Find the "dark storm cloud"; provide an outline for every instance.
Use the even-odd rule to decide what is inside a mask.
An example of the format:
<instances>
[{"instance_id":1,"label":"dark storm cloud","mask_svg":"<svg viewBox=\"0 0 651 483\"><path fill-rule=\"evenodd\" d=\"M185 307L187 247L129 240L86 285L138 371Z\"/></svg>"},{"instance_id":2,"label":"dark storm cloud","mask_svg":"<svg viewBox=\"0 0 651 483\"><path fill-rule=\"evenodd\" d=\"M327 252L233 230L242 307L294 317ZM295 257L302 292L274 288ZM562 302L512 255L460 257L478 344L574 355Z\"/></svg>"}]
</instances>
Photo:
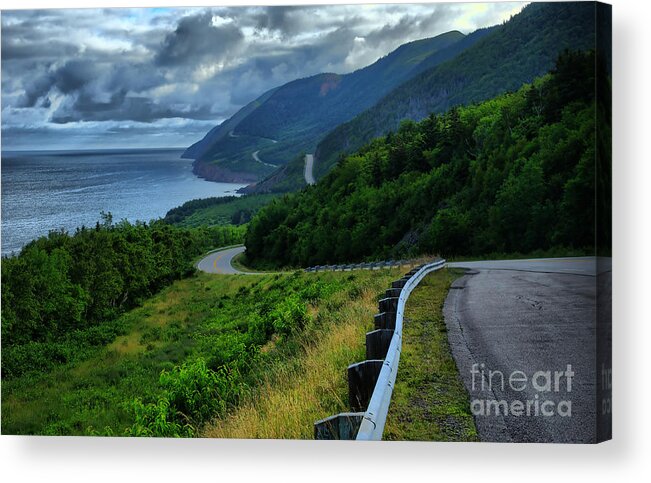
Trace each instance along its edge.
<instances>
[{"instance_id":1,"label":"dark storm cloud","mask_svg":"<svg viewBox=\"0 0 651 483\"><path fill-rule=\"evenodd\" d=\"M415 15L402 15L399 20L393 24L384 25L380 28L370 32L365 37L367 41L378 43L383 42L389 42L403 39L411 33L418 32L437 31L436 28L446 24L450 13L436 5L432 5L433 12L427 16ZM439 31L446 31L444 28Z\"/></svg>"},{"instance_id":2,"label":"dark storm cloud","mask_svg":"<svg viewBox=\"0 0 651 483\"><path fill-rule=\"evenodd\" d=\"M304 28L306 17L314 7L294 7L280 6L278 7L265 7L261 13L254 15L255 27L259 30L264 29L281 33L284 38L295 34L299 32Z\"/></svg>"},{"instance_id":3,"label":"dark storm cloud","mask_svg":"<svg viewBox=\"0 0 651 483\"><path fill-rule=\"evenodd\" d=\"M54 81L54 85L64 94L68 94L72 92L77 91L85 86L94 79L98 78L102 73L98 65L91 61L81 60L72 60L67 62L60 68L55 71L52 75Z\"/></svg>"},{"instance_id":4,"label":"dark storm cloud","mask_svg":"<svg viewBox=\"0 0 651 483\"><path fill-rule=\"evenodd\" d=\"M148 97L127 96L125 90L113 93L107 100L97 101L85 93L81 93L70 106L61 107L53 115L50 121L61 124L84 121L133 121L149 123L159 119L172 118L183 118L208 120L214 118L208 106L194 106L188 105L178 106L158 104Z\"/></svg>"},{"instance_id":5,"label":"dark storm cloud","mask_svg":"<svg viewBox=\"0 0 651 483\"><path fill-rule=\"evenodd\" d=\"M195 62L206 59L217 61L221 60L233 54L232 49L244 41L244 36L241 30L232 23L225 25L213 25L213 14L210 10L206 12L181 19L174 32L167 35L159 52L156 57L156 62L161 65L175 65Z\"/></svg>"},{"instance_id":6,"label":"dark storm cloud","mask_svg":"<svg viewBox=\"0 0 651 483\"><path fill-rule=\"evenodd\" d=\"M47 75L39 76L34 79L26 81L24 84L24 93L18 102L18 107L34 107L39 99L40 98L48 94L52 86L52 79Z\"/></svg>"},{"instance_id":7,"label":"dark storm cloud","mask_svg":"<svg viewBox=\"0 0 651 483\"><path fill-rule=\"evenodd\" d=\"M162 76L140 68L123 64L99 63L87 60L74 59L66 62L61 66L25 82L24 94L17 102L17 107L33 107L37 105L47 108L52 106L51 96L59 94L65 96L59 106L52 114L50 120L55 123L64 123L76 121L113 120L134 120L144 122L150 122L158 118L179 116L183 112L156 105L153 100L145 97L127 97L129 92L138 92L161 84L165 81ZM205 117L209 115L206 108L194 110L191 117L198 116Z\"/></svg>"},{"instance_id":8,"label":"dark storm cloud","mask_svg":"<svg viewBox=\"0 0 651 483\"><path fill-rule=\"evenodd\" d=\"M456 29L468 32L478 27L500 22L519 7L514 4L487 4L354 5L279 7L225 7L190 9L133 9L4 11L2 17L2 122L3 146L39 140L101 139L102 132L128 143L143 143L159 129L174 129L167 137L177 143L185 134L188 145L213 123L219 122L268 90L292 80L324 72L346 73L369 64L406 42Z\"/></svg>"},{"instance_id":9,"label":"dark storm cloud","mask_svg":"<svg viewBox=\"0 0 651 483\"><path fill-rule=\"evenodd\" d=\"M2 42L2 56L3 60L24 59L49 59L57 57L66 57L76 55L79 51L78 46L63 42L56 41L47 43L48 42L29 44L20 44L12 41L11 34L3 31Z\"/></svg>"}]
</instances>

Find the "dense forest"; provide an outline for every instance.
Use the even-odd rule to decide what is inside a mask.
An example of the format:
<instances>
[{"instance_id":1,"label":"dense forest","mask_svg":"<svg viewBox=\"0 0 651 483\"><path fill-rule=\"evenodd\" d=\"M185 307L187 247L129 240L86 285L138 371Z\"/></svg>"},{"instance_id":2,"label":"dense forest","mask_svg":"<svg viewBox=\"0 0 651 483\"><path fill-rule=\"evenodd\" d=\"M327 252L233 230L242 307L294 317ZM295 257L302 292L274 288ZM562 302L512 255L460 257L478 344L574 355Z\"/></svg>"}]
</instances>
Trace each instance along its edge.
<instances>
[{"instance_id":1,"label":"dense forest","mask_svg":"<svg viewBox=\"0 0 651 483\"><path fill-rule=\"evenodd\" d=\"M78 347L86 343L103 344L115 337L114 327L107 324L125 311L139 305L147 298L172 282L193 272L193 259L208 249L242 242L244 227L224 227L183 229L161 222L131 224L125 220L114 224L110 214L104 214L102 222L91 228L81 228L71 235L63 231L55 231L26 245L18 256L2 258L2 378L6 379L34 370L44 370L79 355Z\"/></svg>"},{"instance_id":2,"label":"dense forest","mask_svg":"<svg viewBox=\"0 0 651 483\"><path fill-rule=\"evenodd\" d=\"M404 121L398 131L376 139L342 161L316 185L273 201L251 221L246 237L247 257L253 262L270 265L309 265L420 253L439 253L445 256L527 252L557 248L593 252L595 240L595 161L600 162L604 176L609 174L609 132L596 136L595 115L608 132L610 92L601 93L595 103L595 51L561 53L552 72L519 90L476 105L454 108L442 115L432 115L420 122ZM605 62L598 62L600 80L608 79ZM607 80L598 84L611 89ZM602 233L610 233L606 222Z\"/></svg>"},{"instance_id":3,"label":"dense forest","mask_svg":"<svg viewBox=\"0 0 651 483\"><path fill-rule=\"evenodd\" d=\"M518 89L522 84L531 82L551 69L559 53L565 49L582 50L594 48L596 40L595 18L600 12L598 5L587 2L564 2L552 3L531 3L507 22L493 29L470 47L464 50L451 60L429 69L407 81L389 93L376 104L350 121L339 126L322 139L316 150L315 176L321 177L336 164L341 154L353 152L372 139L398 128L403 119L421 120L433 113L444 113L452 107L487 100L505 92Z\"/></svg>"}]
</instances>

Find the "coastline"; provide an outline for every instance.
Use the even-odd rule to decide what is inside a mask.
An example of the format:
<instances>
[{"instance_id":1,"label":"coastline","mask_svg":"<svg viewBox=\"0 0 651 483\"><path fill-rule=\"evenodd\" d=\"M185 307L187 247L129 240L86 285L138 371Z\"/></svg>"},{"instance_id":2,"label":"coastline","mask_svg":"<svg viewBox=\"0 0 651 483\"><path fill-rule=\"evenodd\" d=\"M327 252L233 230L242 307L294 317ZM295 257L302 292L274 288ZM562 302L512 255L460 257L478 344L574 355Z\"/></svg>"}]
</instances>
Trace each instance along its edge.
<instances>
[{"instance_id":1,"label":"coastline","mask_svg":"<svg viewBox=\"0 0 651 483\"><path fill-rule=\"evenodd\" d=\"M223 167L198 159L193 161L193 173L197 176L208 181L226 183L233 183L242 184L246 183L251 184L258 181L259 177L254 174L240 171L233 171Z\"/></svg>"},{"instance_id":2,"label":"coastline","mask_svg":"<svg viewBox=\"0 0 651 483\"><path fill-rule=\"evenodd\" d=\"M247 184L210 182L193 174L192 161L179 159L180 149L125 149L116 150L54 151L21 152L7 156L7 151L3 151L2 172L3 181L2 256L17 253L30 241L47 235L49 231L63 229L72 234L80 226L93 227L101 217L101 212L111 212L116 221L123 219L146 222L164 217L169 210L193 199L226 196L239 196L238 190Z\"/></svg>"}]
</instances>

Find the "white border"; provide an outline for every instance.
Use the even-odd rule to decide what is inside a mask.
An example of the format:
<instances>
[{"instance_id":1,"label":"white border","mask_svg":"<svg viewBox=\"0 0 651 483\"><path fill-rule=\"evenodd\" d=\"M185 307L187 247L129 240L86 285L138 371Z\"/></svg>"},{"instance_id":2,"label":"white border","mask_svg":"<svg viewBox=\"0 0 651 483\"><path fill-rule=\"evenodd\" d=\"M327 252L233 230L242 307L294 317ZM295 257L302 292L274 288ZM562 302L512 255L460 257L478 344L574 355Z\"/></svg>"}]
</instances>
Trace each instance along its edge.
<instances>
[{"instance_id":1,"label":"white border","mask_svg":"<svg viewBox=\"0 0 651 483\"><path fill-rule=\"evenodd\" d=\"M91 438L0 437L0 474L4 481L164 481L187 482L203 478L223 481L249 479L268 481L409 481L416 478L452 482L485 480L541 482L560 481L641 481L650 474L649 378L651 333L650 294L650 234L651 180L649 80L650 13L649 2L630 0L613 0L614 26L614 297L614 441L596 446L423 443L381 443L209 440L162 440ZM121 0L56 0L56 7L135 6L132 2ZM235 4L217 1L136 0L136 6L159 6ZM0 1L1 9L51 7L54 3L42 0ZM344 2L246 1L237 4L358 3L353 1Z\"/></svg>"}]
</instances>

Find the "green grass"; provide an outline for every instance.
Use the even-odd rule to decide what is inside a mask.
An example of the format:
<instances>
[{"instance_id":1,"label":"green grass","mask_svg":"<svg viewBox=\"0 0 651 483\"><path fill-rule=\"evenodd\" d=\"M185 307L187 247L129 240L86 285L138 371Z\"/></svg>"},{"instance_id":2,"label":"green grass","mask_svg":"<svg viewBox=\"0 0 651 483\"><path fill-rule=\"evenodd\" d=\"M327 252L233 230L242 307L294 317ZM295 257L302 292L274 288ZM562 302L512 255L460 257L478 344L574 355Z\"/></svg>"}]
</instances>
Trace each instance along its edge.
<instances>
[{"instance_id":1,"label":"green grass","mask_svg":"<svg viewBox=\"0 0 651 483\"><path fill-rule=\"evenodd\" d=\"M289 345L279 346L273 341L261 350L275 352L275 357L271 357L256 372L254 389L242 399L238 407L224 416L218 417L204 427L199 436L225 438L272 438L313 439L313 423L328 416L349 410L348 403L347 365L365 359L365 333L372 329L373 314L377 313L377 301L391 281L400 277L399 270L385 270L377 272L340 272L323 274L328 278L347 281L347 288L339 291L322 303L312 306L310 310L311 322L303 333Z\"/></svg>"},{"instance_id":2,"label":"green grass","mask_svg":"<svg viewBox=\"0 0 651 483\"><path fill-rule=\"evenodd\" d=\"M219 303L236 295L239 288L249 286L256 281L241 277L210 276L202 274L195 277L179 281L162 291L139 308L126 313L117 323L125 327L123 334L107 345L95 349L86 360L65 364L48 373L31 375L2 382L2 434L54 434L77 435L87 434L90 427L102 432L108 426L113 434L120 434L133 422L125 404L135 397L154 398L159 393L158 376L163 369L170 369L200 350L198 335L212 321Z\"/></svg>"},{"instance_id":3,"label":"green grass","mask_svg":"<svg viewBox=\"0 0 651 483\"><path fill-rule=\"evenodd\" d=\"M442 309L451 282L460 275L463 271L442 269L427 276L411 294L406 306L402 348L399 369L384 433L385 440L438 441L477 441L478 437L469 405L468 395L459 376L456 365L450 352Z\"/></svg>"},{"instance_id":4,"label":"green grass","mask_svg":"<svg viewBox=\"0 0 651 483\"><path fill-rule=\"evenodd\" d=\"M208 378L226 371L235 395L218 405L211 426L201 429L207 419L189 416L191 431L182 433L220 435L220 421L229 427L228 434L254 434L278 437L311 437L313 421L345 408L346 365L363 357L364 332L371 326L378 296L398 274L395 269L381 272L347 272L308 274L301 272L240 277L202 274L176 282L118 320L119 334L108 345L85 349L84 357L61 365L48 373L26 375L2 383L2 434L82 435L93 434L124 435L128 429L133 434L147 434L149 418L157 401L173 401L172 390L159 379L163 370L173 376L172 385L182 383L180 368L191 375L196 361L206 361ZM253 408L260 408L257 431L233 424L243 412ZM281 418L267 408L279 399L264 394L292 395L293 401ZM145 411L138 420L133 408L135 399L141 400Z\"/></svg>"}]
</instances>

